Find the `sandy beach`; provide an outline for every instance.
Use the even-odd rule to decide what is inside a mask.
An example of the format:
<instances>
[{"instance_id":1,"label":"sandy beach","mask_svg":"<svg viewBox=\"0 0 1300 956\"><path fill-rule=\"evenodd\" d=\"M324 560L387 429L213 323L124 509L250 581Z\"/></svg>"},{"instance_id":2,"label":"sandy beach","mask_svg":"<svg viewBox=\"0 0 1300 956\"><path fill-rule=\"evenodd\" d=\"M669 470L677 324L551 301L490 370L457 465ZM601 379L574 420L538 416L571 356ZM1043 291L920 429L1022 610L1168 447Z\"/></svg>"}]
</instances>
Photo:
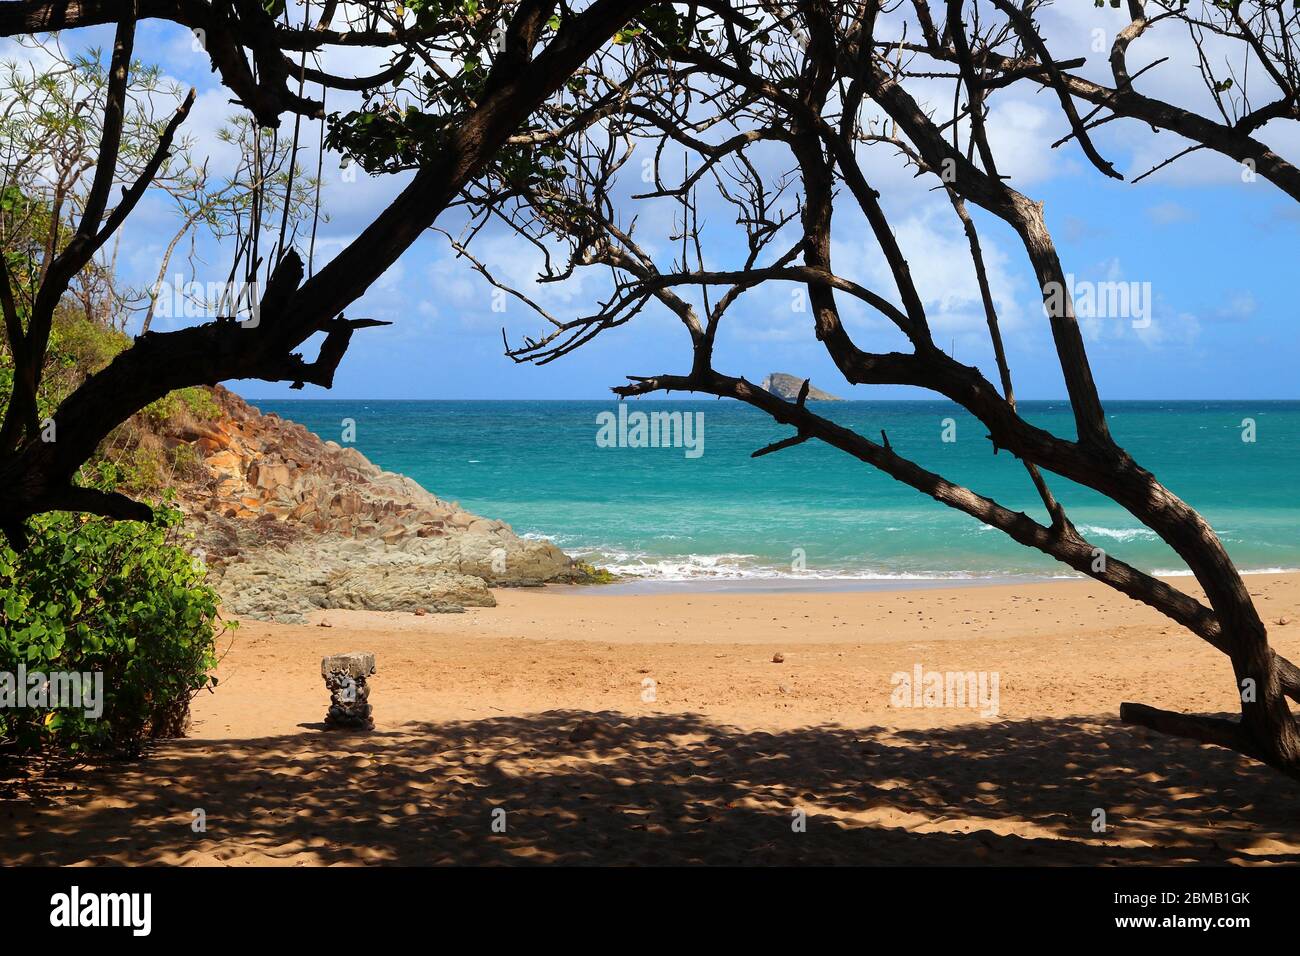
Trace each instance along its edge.
<instances>
[{"instance_id":1,"label":"sandy beach","mask_svg":"<svg viewBox=\"0 0 1300 956\"><path fill-rule=\"evenodd\" d=\"M7 781L0 810L10 836L0 854L6 864L330 865L554 862L588 864L748 863L951 864L1300 863L1300 785L1232 753L1124 726L1116 717L1123 700L1190 712L1236 712L1227 659L1153 611L1091 582L1063 582L887 592L610 595L593 588L498 589L499 606L452 615L324 611L302 626L245 622L229 637L216 692L195 699L191 737L157 744L143 760ZM374 732L348 734L323 729L327 697L318 669L322 655L353 650L375 652ZM996 716L968 706L895 706L893 674L925 671L997 674ZM1300 659L1300 574L1248 577L1278 652Z\"/></svg>"}]
</instances>

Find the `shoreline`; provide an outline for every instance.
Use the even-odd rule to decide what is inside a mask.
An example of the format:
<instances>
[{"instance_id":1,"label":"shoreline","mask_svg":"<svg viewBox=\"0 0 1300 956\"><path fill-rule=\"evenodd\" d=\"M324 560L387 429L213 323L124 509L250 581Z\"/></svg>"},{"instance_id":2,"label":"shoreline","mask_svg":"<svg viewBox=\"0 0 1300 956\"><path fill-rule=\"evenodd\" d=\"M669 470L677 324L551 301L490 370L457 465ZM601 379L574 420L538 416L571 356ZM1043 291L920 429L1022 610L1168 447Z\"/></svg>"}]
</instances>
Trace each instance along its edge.
<instances>
[{"instance_id":1,"label":"shoreline","mask_svg":"<svg viewBox=\"0 0 1300 956\"><path fill-rule=\"evenodd\" d=\"M737 577L701 575L687 578L664 578L634 575L620 575L609 583L576 585L548 584L545 588L558 590L618 596L668 594L714 594L737 593L775 594L881 592L994 587L1078 582L1087 583L1094 579L1075 573L1041 575L1007 573L960 576L935 576L881 575L874 577L798 575ZM1243 577L1300 575L1300 568L1267 568L1238 571ZM1194 578L1190 571L1178 572L1158 570L1151 575L1172 584ZM618 575L616 569L597 568Z\"/></svg>"}]
</instances>

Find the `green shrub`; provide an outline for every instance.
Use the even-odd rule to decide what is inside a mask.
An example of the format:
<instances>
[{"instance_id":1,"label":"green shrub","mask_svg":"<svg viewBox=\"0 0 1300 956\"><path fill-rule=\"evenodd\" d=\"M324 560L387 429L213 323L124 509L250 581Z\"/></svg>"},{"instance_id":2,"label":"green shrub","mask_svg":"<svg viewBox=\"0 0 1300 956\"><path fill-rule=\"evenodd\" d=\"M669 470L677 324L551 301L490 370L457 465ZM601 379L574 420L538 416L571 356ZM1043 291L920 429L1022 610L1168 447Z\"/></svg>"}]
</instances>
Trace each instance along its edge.
<instances>
[{"instance_id":1,"label":"green shrub","mask_svg":"<svg viewBox=\"0 0 1300 956\"><path fill-rule=\"evenodd\" d=\"M111 449L108 458L98 464L112 466L116 477L113 488L136 498L148 497L156 493L167 484L172 472L172 463L166 451L149 432L134 431L128 437L134 439L134 444L122 449Z\"/></svg>"},{"instance_id":2,"label":"green shrub","mask_svg":"<svg viewBox=\"0 0 1300 956\"><path fill-rule=\"evenodd\" d=\"M189 480L196 480L206 475L201 452L192 445L181 443L172 448L170 452L171 462L176 475Z\"/></svg>"},{"instance_id":3,"label":"green shrub","mask_svg":"<svg viewBox=\"0 0 1300 956\"><path fill-rule=\"evenodd\" d=\"M227 626L218 623L218 596L204 581L205 568L169 539L181 520L179 511L159 507L153 523L117 522L60 512L31 520L32 544L20 556L7 547L0 549L0 672L16 676L20 663L31 672L102 672L102 715L88 717L83 708L0 707L0 741L8 751L103 751L135 755L146 739L183 734L193 694L215 685L216 640Z\"/></svg>"},{"instance_id":4,"label":"green shrub","mask_svg":"<svg viewBox=\"0 0 1300 956\"><path fill-rule=\"evenodd\" d=\"M178 396L188 409L192 416L199 421L212 421L222 417L222 409L209 389L197 386L193 386L178 390L174 394Z\"/></svg>"},{"instance_id":5,"label":"green shrub","mask_svg":"<svg viewBox=\"0 0 1300 956\"><path fill-rule=\"evenodd\" d=\"M210 421L221 417L222 412L211 392L202 387L192 386L171 392L142 409L143 413L157 426L165 425L183 411L187 411L197 421Z\"/></svg>"},{"instance_id":6,"label":"green shrub","mask_svg":"<svg viewBox=\"0 0 1300 956\"><path fill-rule=\"evenodd\" d=\"M171 392L156 400L143 408L142 413L155 427L164 424L176 415L182 405L175 392Z\"/></svg>"}]
</instances>

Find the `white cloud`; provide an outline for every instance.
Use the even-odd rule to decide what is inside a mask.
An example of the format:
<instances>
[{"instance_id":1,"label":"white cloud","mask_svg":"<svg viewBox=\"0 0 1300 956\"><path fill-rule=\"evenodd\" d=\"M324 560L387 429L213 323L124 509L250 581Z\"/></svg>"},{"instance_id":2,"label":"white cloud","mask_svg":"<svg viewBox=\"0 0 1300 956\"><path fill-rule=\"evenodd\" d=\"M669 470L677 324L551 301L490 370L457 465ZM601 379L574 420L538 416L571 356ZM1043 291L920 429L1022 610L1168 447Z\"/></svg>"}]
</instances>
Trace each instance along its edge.
<instances>
[{"instance_id":1,"label":"white cloud","mask_svg":"<svg viewBox=\"0 0 1300 956\"><path fill-rule=\"evenodd\" d=\"M1169 201L1148 207L1145 211L1148 219L1158 225L1173 225L1189 223L1197 219L1196 211L1178 202Z\"/></svg>"}]
</instances>

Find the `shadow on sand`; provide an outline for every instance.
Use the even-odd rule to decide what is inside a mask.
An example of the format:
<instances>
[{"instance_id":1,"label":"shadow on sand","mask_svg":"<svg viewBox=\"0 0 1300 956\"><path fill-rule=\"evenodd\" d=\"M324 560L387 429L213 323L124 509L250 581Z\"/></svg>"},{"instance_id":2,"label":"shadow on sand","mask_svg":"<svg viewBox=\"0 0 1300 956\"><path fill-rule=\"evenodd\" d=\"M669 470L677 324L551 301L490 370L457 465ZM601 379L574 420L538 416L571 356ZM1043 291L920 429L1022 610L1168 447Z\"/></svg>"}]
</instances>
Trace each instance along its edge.
<instances>
[{"instance_id":1,"label":"shadow on sand","mask_svg":"<svg viewBox=\"0 0 1300 956\"><path fill-rule=\"evenodd\" d=\"M144 760L6 788L0 816L20 839L6 841L5 862L395 864L562 862L574 864L928 864L1300 863L1300 786L1226 751L1159 737L1105 718L982 723L918 731L821 727L774 733L743 732L691 715L557 712L452 723L416 723L354 736L305 727L302 733L254 740L170 741ZM1107 833L1092 832L1096 808L1106 811ZM205 812L207 832L193 832L194 807ZM496 808L505 809L505 833L493 830ZM806 832L794 832L795 810L806 812Z\"/></svg>"}]
</instances>

